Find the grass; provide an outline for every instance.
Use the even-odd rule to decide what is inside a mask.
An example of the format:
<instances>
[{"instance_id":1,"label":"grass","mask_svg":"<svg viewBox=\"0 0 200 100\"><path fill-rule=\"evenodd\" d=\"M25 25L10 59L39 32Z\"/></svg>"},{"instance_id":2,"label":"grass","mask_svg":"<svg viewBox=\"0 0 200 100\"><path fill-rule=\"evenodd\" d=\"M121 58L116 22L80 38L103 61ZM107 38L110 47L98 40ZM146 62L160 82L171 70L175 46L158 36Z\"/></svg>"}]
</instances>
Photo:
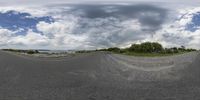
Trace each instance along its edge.
<instances>
[{"instance_id":1,"label":"grass","mask_svg":"<svg viewBox=\"0 0 200 100\"><path fill-rule=\"evenodd\" d=\"M182 54L187 53L189 52L185 52L173 53L141 53L131 52L127 52L125 53L119 53L117 54L122 54L130 56L134 56L143 57L157 57L170 56Z\"/></svg>"}]
</instances>

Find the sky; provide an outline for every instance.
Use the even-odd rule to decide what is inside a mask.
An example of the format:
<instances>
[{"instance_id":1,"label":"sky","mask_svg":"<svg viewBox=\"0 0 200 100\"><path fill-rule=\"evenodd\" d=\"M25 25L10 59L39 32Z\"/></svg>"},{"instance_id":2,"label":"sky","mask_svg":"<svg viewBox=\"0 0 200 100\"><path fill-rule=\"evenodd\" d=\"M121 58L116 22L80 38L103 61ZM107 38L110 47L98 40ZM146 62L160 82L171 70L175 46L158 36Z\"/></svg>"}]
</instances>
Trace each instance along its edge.
<instances>
[{"instance_id":1,"label":"sky","mask_svg":"<svg viewBox=\"0 0 200 100\"><path fill-rule=\"evenodd\" d=\"M27 4L38 4L36 5L40 4L44 4L55 3L67 3L71 2L75 3L73 2L77 3L81 3L88 2L86 3L93 2L175 2L182 3L187 2L185 3L192 2L198 2L198 0L166 0L168 1L164 0L1 0L0 2L7 5L12 5Z\"/></svg>"},{"instance_id":2,"label":"sky","mask_svg":"<svg viewBox=\"0 0 200 100\"><path fill-rule=\"evenodd\" d=\"M30 49L40 49L63 50L75 50L96 49L112 47L127 47L135 43L140 43L149 41L152 42L159 42L165 47L177 47L184 46L191 48L200 49L200 1L196 0L170 0L166 1L156 0L127 0L123 1L117 0L104 1L96 0L28 0L0 0L0 48Z\"/></svg>"}]
</instances>

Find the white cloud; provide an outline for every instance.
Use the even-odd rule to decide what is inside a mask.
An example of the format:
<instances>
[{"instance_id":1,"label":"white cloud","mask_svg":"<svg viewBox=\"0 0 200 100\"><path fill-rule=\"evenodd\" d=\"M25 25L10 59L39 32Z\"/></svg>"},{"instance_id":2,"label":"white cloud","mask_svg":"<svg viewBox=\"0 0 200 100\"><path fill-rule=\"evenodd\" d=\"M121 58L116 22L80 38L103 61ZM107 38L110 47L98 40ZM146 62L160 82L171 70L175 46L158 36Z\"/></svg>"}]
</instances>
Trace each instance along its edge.
<instances>
[{"instance_id":1,"label":"white cloud","mask_svg":"<svg viewBox=\"0 0 200 100\"><path fill-rule=\"evenodd\" d=\"M13 37L11 36L15 33L7 29L4 29L0 28L0 38L1 36L0 41L0 46L4 46L8 44L10 39L10 37Z\"/></svg>"},{"instance_id":2,"label":"white cloud","mask_svg":"<svg viewBox=\"0 0 200 100\"><path fill-rule=\"evenodd\" d=\"M200 8L192 8L188 9L188 8L186 9L178 10L178 15L175 21L171 23L163 25L163 28L161 30L157 31L153 38L149 40L158 41L164 44L166 48L167 47L179 46L183 45L187 47L200 49L200 29L198 29L195 31L194 32L187 29L187 25L193 22L192 21L193 16L199 12L200 12Z\"/></svg>"},{"instance_id":3,"label":"white cloud","mask_svg":"<svg viewBox=\"0 0 200 100\"><path fill-rule=\"evenodd\" d=\"M29 47L42 46L48 45L48 42L49 40L46 36L36 33L31 30L29 30L26 35L20 35L13 37L12 36L11 44L21 44Z\"/></svg>"},{"instance_id":4,"label":"white cloud","mask_svg":"<svg viewBox=\"0 0 200 100\"><path fill-rule=\"evenodd\" d=\"M74 20L68 21L64 20L66 21L60 21L52 23L48 23L42 22L38 23L37 28L40 31L51 40L51 45L58 48L55 49L73 49L78 48L84 45L87 45L85 44L84 43L87 37L87 36L82 35L78 35L72 34L73 31L76 25L77 25Z\"/></svg>"},{"instance_id":5,"label":"white cloud","mask_svg":"<svg viewBox=\"0 0 200 100\"><path fill-rule=\"evenodd\" d=\"M42 32L46 35L51 35L52 37L52 35L56 36L57 35L61 35L69 33L71 33L73 29L76 24L77 23L72 22L68 22L66 21L64 22L59 22L49 23L51 24L44 22L39 22L37 25L37 29Z\"/></svg>"},{"instance_id":6,"label":"white cloud","mask_svg":"<svg viewBox=\"0 0 200 100\"><path fill-rule=\"evenodd\" d=\"M8 11L16 11L16 14L18 12L25 13L29 13L34 17L39 17L48 15L49 11L46 7L40 7L42 6L34 7L27 7L19 6L21 7L17 6L11 6L13 7L9 6L5 6L7 7L0 7L0 12L3 13L7 12Z\"/></svg>"}]
</instances>

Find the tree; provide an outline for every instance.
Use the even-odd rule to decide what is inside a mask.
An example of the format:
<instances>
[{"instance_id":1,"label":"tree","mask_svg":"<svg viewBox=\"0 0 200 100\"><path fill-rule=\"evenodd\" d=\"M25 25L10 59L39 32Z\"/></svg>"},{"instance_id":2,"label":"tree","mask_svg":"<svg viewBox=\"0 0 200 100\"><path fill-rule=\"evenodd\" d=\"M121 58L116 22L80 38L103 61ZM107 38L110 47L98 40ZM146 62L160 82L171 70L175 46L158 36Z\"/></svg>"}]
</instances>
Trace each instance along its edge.
<instances>
[{"instance_id":1,"label":"tree","mask_svg":"<svg viewBox=\"0 0 200 100\"><path fill-rule=\"evenodd\" d=\"M162 52L163 48L162 45L156 42L151 42L153 43L149 42L144 42L146 43L137 44L133 44L129 49L129 51L137 52L150 53L157 52L155 53Z\"/></svg>"},{"instance_id":2,"label":"tree","mask_svg":"<svg viewBox=\"0 0 200 100\"><path fill-rule=\"evenodd\" d=\"M162 45L156 42L154 42L152 43L153 47L153 51L157 53L160 52L164 51L163 50L163 49Z\"/></svg>"},{"instance_id":3,"label":"tree","mask_svg":"<svg viewBox=\"0 0 200 100\"><path fill-rule=\"evenodd\" d=\"M108 51L120 53L125 53L129 52L129 53L133 52L138 53L162 53L166 54L167 52L167 54L176 53L188 51L187 52L195 51L195 49L187 49L183 46L179 47L180 48L175 47L171 48L163 48L163 46L157 42L143 42L145 43L137 44L132 44L131 47L123 49L122 49L115 47L106 49L102 49L102 51Z\"/></svg>"},{"instance_id":4,"label":"tree","mask_svg":"<svg viewBox=\"0 0 200 100\"><path fill-rule=\"evenodd\" d=\"M29 50L28 49L27 54L33 54L36 53L32 50Z\"/></svg>"},{"instance_id":5,"label":"tree","mask_svg":"<svg viewBox=\"0 0 200 100\"><path fill-rule=\"evenodd\" d=\"M138 44L134 44L129 48L128 49L129 51L134 52L141 52L141 46Z\"/></svg>"},{"instance_id":6,"label":"tree","mask_svg":"<svg viewBox=\"0 0 200 100\"><path fill-rule=\"evenodd\" d=\"M171 48L173 52L174 53L178 53L179 51L177 47L172 47L174 48Z\"/></svg>"},{"instance_id":7,"label":"tree","mask_svg":"<svg viewBox=\"0 0 200 100\"><path fill-rule=\"evenodd\" d=\"M114 47L112 48L108 48L107 51L118 52L120 52L120 48Z\"/></svg>"},{"instance_id":8,"label":"tree","mask_svg":"<svg viewBox=\"0 0 200 100\"><path fill-rule=\"evenodd\" d=\"M166 48L165 47L165 51L168 55L169 54L173 53L172 49Z\"/></svg>"},{"instance_id":9,"label":"tree","mask_svg":"<svg viewBox=\"0 0 200 100\"><path fill-rule=\"evenodd\" d=\"M148 42L144 42L146 43L142 43L141 46L141 52L144 52L149 53L153 52L153 48L152 43Z\"/></svg>"}]
</instances>

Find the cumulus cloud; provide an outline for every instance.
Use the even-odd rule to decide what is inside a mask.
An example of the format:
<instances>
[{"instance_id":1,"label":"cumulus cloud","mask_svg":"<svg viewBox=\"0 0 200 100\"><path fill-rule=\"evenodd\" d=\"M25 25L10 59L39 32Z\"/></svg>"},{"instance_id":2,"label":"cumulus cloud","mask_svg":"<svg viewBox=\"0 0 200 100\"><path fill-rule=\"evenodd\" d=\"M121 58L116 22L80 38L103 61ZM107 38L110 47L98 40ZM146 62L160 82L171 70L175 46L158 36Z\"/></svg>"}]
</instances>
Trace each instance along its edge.
<instances>
[{"instance_id":1,"label":"cumulus cloud","mask_svg":"<svg viewBox=\"0 0 200 100\"><path fill-rule=\"evenodd\" d=\"M5 29L0 29L0 37L1 35L0 42L0 46L6 48L26 48L28 49L40 47L42 46L46 46L48 44L48 40L50 40L45 36L41 35L30 30L28 31L26 35L16 35L16 31L12 31Z\"/></svg>"},{"instance_id":2,"label":"cumulus cloud","mask_svg":"<svg viewBox=\"0 0 200 100\"><path fill-rule=\"evenodd\" d=\"M0 38L1 36L0 41L0 46L4 46L7 45L10 39L10 37L13 37L11 36L15 33L7 29L4 29L0 28Z\"/></svg>"},{"instance_id":3,"label":"cumulus cloud","mask_svg":"<svg viewBox=\"0 0 200 100\"><path fill-rule=\"evenodd\" d=\"M30 47L35 45L36 46L44 46L48 44L48 40L49 40L46 36L36 33L31 30L29 30L25 36L20 35L13 37L12 36L11 44L16 45L20 44L28 46L30 46Z\"/></svg>"},{"instance_id":4,"label":"cumulus cloud","mask_svg":"<svg viewBox=\"0 0 200 100\"><path fill-rule=\"evenodd\" d=\"M51 23L42 22L38 23L37 28L39 31L43 33L43 35L47 36L51 41L51 45L58 48L62 49L66 48L70 49L74 49L79 47L82 46L84 47L83 44L85 45L87 44L84 44L85 41L87 37L83 35L79 35L71 34L74 29L76 24L72 22L68 22L67 21L63 22L56 22L49 24Z\"/></svg>"}]
</instances>

